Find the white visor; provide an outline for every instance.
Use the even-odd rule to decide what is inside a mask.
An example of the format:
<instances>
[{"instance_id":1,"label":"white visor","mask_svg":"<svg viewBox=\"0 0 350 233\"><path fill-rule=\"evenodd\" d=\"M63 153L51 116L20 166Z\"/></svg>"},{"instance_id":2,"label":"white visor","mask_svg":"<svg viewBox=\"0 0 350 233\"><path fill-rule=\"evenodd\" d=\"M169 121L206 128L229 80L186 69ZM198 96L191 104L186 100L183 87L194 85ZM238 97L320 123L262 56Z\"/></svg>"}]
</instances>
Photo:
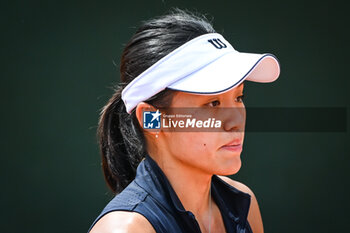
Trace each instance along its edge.
<instances>
[{"instance_id":1,"label":"white visor","mask_svg":"<svg viewBox=\"0 0 350 233\"><path fill-rule=\"evenodd\" d=\"M122 98L126 107L126 110L129 114L139 103L148 99L166 88L191 93L208 95L222 93L231 89L237 86L245 80L265 83L275 81L278 77L280 73L280 67L277 58L271 54L259 54L238 52L219 33L210 33L195 38L176 49L161 59L138 76L123 89L122 94Z\"/></svg>"}]
</instances>

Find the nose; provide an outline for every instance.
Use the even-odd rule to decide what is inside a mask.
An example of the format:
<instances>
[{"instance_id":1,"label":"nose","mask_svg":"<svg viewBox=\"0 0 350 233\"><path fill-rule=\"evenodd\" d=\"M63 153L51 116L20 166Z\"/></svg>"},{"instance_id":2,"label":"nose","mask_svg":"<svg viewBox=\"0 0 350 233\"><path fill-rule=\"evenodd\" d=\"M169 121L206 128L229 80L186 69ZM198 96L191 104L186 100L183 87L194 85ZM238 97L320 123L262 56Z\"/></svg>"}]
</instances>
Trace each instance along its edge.
<instances>
[{"instance_id":1,"label":"nose","mask_svg":"<svg viewBox=\"0 0 350 233\"><path fill-rule=\"evenodd\" d=\"M245 127L246 115L246 110L244 106L242 107L243 106L239 107L235 107L222 109L223 112L222 115L223 128L224 130L229 132L230 131L243 132Z\"/></svg>"}]
</instances>

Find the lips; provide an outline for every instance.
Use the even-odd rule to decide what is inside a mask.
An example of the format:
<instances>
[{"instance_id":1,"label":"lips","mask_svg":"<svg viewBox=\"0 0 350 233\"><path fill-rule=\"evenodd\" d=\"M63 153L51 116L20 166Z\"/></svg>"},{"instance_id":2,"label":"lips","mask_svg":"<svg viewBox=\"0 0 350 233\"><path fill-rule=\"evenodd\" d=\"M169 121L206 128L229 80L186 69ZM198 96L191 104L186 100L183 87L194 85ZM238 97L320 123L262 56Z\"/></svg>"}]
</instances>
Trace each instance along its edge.
<instances>
[{"instance_id":1,"label":"lips","mask_svg":"<svg viewBox=\"0 0 350 233\"><path fill-rule=\"evenodd\" d=\"M222 146L221 148L227 150L235 152L239 152L242 151L242 140L240 139L234 139L234 140Z\"/></svg>"},{"instance_id":2,"label":"lips","mask_svg":"<svg viewBox=\"0 0 350 233\"><path fill-rule=\"evenodd\" d=\"M237 146L242 144L242 140L240 139L234 139L234 140L224 145L223 147L228 146Z\"/></svg>"}]
</instances>

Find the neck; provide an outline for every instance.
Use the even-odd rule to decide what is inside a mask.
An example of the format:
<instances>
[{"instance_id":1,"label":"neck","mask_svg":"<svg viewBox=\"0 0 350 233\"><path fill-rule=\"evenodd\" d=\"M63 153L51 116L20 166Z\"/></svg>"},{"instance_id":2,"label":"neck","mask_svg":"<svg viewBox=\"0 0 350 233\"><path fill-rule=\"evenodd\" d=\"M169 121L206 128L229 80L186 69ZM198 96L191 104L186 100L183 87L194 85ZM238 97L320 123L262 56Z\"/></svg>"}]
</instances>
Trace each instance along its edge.
<instances>
[{"instance_id":1,"label":"neck","mask_svg":"<svg viewBox=\"0 0 350 233\"><path fill-rule=\"evenodd\" d=\"M209 221L212 221L212 208L211 210L212 204L211 193L210 191L212 174L209 174L189 166L177 159L172 156L168 156L162 153L162 156L150 155L155 160L166 176L181 202L186 211L190 211L194 214L199 221L205 223L209 224Z\"/></svg>"}]
</instances>

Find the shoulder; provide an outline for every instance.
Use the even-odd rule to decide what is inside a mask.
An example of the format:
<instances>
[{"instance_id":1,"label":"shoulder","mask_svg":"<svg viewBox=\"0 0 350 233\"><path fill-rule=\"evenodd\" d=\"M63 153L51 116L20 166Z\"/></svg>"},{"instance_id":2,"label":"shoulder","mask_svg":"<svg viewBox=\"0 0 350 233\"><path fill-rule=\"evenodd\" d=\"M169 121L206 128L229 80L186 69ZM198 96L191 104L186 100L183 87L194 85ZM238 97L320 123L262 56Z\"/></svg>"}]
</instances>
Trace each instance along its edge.
<instances>
[{"instance_id":1,"label":"shoulder","mask_svg":"<svg viewBox=\"0 0 350 233\"><path fill-rule=\"evenodd\" d=\"M253 192L249 187L242 183L225 176L217 176L221 179L235 188L243 192L248 193L251 197L251 203L248 215L248 221L254 233L263 233L263 225L260 211L256 196Z\"/></svg>"},{"instance_id":2,"label":"shoulder","mask_svg":"<svg viewBox=\"0 0 350 233\"><path fill-rule=\"evenodd\" d=\"M151 224L144 216L140 214L135 212L123 211L114 211L108 213L101 218L94 226L89 233L131 233L136 232L155 233L155 231Z\"/></svg>"},{"instance_id":3,"label":"shoulder","mask_svg":"<svg viewBox=\"0 0 350 233\"><path fill-rule=\"evenodd\" d=\"M224 176L217 176L227 183L239 190L246 193L250 194L252 198L254 197L255 199L255 196L253 192L249 187L242 183L234 180L228 177Z\"/></svg>"}]
</instances>

